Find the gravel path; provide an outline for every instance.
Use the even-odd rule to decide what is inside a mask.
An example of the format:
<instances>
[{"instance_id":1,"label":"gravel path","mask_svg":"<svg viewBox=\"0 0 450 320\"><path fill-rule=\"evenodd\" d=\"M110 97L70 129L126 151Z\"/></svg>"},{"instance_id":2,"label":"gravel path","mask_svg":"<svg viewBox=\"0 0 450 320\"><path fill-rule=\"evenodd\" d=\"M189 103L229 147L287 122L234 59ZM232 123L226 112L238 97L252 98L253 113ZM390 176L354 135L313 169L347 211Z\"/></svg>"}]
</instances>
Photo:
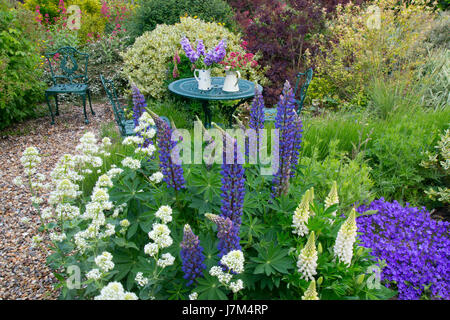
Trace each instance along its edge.
<instances>
[{"instance_id":1,"label":"gravel path","mask_svg":"<svg viewBox=\"0 0 450 320\"><path fill-rule=\"evenodd\" d=\"M95 115L87 114L91 124L85 125L81 106L66 103L60 107L60 116L56 117L56 124L51 126L49 116L31 120L16 125L0 133L0 299L56 299L59 293L53 289L54 278L51 271L45 264L47 253L43 249L31 247L31 238L38 233L39 217L35 214L31 205L29 192L15 185L11 182L22 170L20 158L24 149L30 146L35 146L40 150L42 161L39 171L47 176L53 168L60 156L66 153L72 153L80 138L86 131L93 131L98 134L101 124L113 121L110 104L93 104ZM29 223L24 223L19 220L24 217L29 217Z\"/></svg>"}]
</instances>

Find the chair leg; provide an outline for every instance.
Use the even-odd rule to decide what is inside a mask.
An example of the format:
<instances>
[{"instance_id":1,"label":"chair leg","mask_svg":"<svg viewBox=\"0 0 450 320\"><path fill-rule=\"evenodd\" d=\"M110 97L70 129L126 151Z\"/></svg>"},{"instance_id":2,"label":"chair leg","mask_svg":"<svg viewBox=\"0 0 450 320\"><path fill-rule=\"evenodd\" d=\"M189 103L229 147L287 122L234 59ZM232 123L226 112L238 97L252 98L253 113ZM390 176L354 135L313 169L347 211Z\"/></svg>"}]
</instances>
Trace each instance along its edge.
<instances>
[{"instance_id":1,"label":"chair leg","mask_svg":"<svg viewBox=\"0 0 450 320\"><path fill-rule=\"evenodd\" d=\"M53 125L55 124L54 117L52 110L50 101L49 96L48 94L45 94L46 101L48 105L51 117L52 121L51 119L51 124Z\"/></svg>"},{"instance_id":2,"label":"chair leg","mask_svg":"<svg viewBox=\"0 0 450 320\"><path fill-rule=\"evenodd\" d=\"M91 99L91 93L89 88L87 91L87 92L89 103L90 108L92 115L95 115L95 113L92 108Z\"/></svg>"},{"instance_id":3,"label":"chair leg","mask_svg":"<svg viewBox=\"0 0 450 320\"><path fill-rule=\"evenodd\" d=\"M85 94L81 94L82 99L83 103L83 110L85 119L85 123L88 124L89 124L89 121L87 117L86 108L86 96Z\"/></svg>"},{"instance_id":4,"label":"chair leg","mask_svg":"<svg viewBox=\"0 0 450 320\"><path fill-rule=\"evenodd\" d=\"M56 93L54 96L55 97L56 111L55 115L58 116L59 116L59 107L57 95Z\"/></svg>"}]
</instances>

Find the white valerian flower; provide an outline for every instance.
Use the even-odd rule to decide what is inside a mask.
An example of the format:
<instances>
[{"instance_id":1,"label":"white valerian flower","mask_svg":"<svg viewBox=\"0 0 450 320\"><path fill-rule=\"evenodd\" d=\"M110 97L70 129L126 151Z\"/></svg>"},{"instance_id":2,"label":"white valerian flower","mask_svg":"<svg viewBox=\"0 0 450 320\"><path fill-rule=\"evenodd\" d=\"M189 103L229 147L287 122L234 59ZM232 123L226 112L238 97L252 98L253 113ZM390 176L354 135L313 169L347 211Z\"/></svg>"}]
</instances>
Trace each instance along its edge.
<instances>
[{"instance_id":1,"label":"white valerian flower","mask_svg":"<svg viewBox=\"0 0 450 320\"><path fill-rule=\"evenodd\" d=\"M45 221L51 219L51 218L53 214L52 208L51 207L47 207L43 209L42 208L41 215L41 219Z\"/></svg>"},{"instance_id":2,"label":"white valerian flower","mask_svg":"<svg viewBox=\"0 0 450 320\"><path fill-rule=\"evenodd\" d=\"M165 267L173 265L175 259L170 253L166 253L162 255L160 259L158 259L157 264L160 267L165 268Z\"/></svg>"},{"instance_id":3,"label":"white valerian flower","mask_svg":"<svg viewBox=\"0 0 450 320\"><path fill-rule=\"evenodd\" d=\"M353 253L353 246L356 239L357 232L356 217L356 212L354 208L353 208L349 216L343 224L340 229L338 233L336 241L334 247L334 253L336 257L338 257L339 261L343 262L348 265L350 265L352 259Z\"/></svg>"},{"instance_id":4,"label":"white valerian flower","mask_svg":"<svg viewBox=\"0 0 450 320\"><path fill-rule=\"evenodd\" d=\"M209 272L211 276L213 276L217 277L220 283L227 285L231 280L233 276L233 275L229 273L225 273L220 266L213 266L210 270Z\"/></svg>"},{"instance_id":5,"label":"white valerian flower","mask_svg":"<svg viewBox=\"0 0 450 320\"><path fill-rule=\"evenodd\" d=\"M123 171L123 169L115 167L112 167L106 174L112 179L120 175Z\"/></svg>"},{"instance_id":6,"label":"white valerian flower","mask_svg":"<svg viewBox=\"0 0 450 320\"><path fill-rule=\"evenodd\" d=\"M51 192L49 200L50 204L55 204L59 202L63 202L66 200L74 199L78 197L81 193L79 190L79 186L68 179L63 179L59 181L55 191Z\"/></svg>"},{"instance_id":7,"label":"white valerian flower","mask_svg":"<svg viewBox=\"0 0 450 320\"><path fill-rule=\"evenodd\" d=\"M113 269L114 268L114 264L112 261L113 256L112 255L111 253L105 251L94 259L97 266L105 272L107 272Z\"/></svg>"},{"instance_id":8,"label":"white valerian flower","mask_svg":"<svg viewBox=\"0 0 450 320\"><path fill-rule=\"evenodd\" d=\"M66 234L64 233L59 234L54 232L51 232L49 235L50 239L54 242L60 242L66 239Z\"/></svg>"},{"instance_id":9,"label":"white valerian flower","mask_svg":"<svg viewBox=\"0 0 450 320\"><path fill-rule=\"evenodd\" d=\"M124 139L122 142L123 145L136 145L143 144L144 140L142 137L134 136L129 136L125 138Z\"/></svg>"},{"instance_id":10,"label":"white valerian flower","mask_svg":"<svg viewBox=\"0 0 450 320\"><path fill-rule=\"evenodd\" d=\"M124 219L120 221L120 226L124 228L128 228L130 225L130 223L128 219Z\"/></svg>"},{"instance_id":11,"label":"white valerian flower","mask_svg":"<svg viewBox=\"0 0 450 320\"><path fill-rule=\"evenodd\" d=\"M144 277L142 272L138 272L135 277L135 281L137 282L139 286L143 287L148 284L149 279L145 277Z\"/></svg>"},{"instance_id":12,"label":"white valerian flower","mask_svg":"<svg viewBox=\"0 0 450 320\"><path fill-rule=\"evenodd\" d=\"M107 147L112 145L111 140L109 137L104 137L101 142L103 147Z\"/></svg>"},{"instance_id":13,"label":"white valerian flower","mask_svg":"<svg viewBox=\"0 0 450 320\"><path fill-rule=\"evenodd\" d=\"M88 279L99 280L101 277L101 273L99 269L96 268L91 270L86 274L86 278Z\"/></svg>"},{"instance_id":14,"label":"white valerian flower","mask_svg":"<svg viewBox=\"0 0 450 320\"><path fill-rule=\"evenodd\" d=\"M106 229L104 233L104 237L106 237L111 236L115 234L115 226L111 224L108 223L106 226Z\"/></svg>"},{"instance_id":15,"label":"white valerian flower","mask_svg":"<svg viewBox=\"0 0 450 320\"><path fill-rule=\"evenodd\" d=\"M104 174L100 176L99 175L98 181L97 179L96 186L97 188L108 187L112 187L113 185L112 181L111 180L110 176L106 175L108 174Z\"/></svg>"},{"instance_id":16,"label":"white valerian flower","mask_svg":"<svg viewBox=\"0 0 450 320\"><path fill-rule=\"evenodd\" d=\"M339 199L337 189L337 185L336 181L333 181L332 187L328 195L325 200L325 210L335 204L339 204ZM334 217L335 215L336 217L336 210L332 213Z\"/></svg>"},{"instance_id":17,"label":"white valerian flower","mask_svg":"<svg viewBox=\"0 0 450 320\"><path fill-rule=\"evenodd\" d=\"M164 205L162 206L161 206L155 214L156 217L162 220L163 223L166 224L172 221L172 209L170 206Z\"/></svg>"},{"instance_id":18,"label":"white valerian flower","mask_svg":"<svg viewBox=\"0 0 450 320\"><path fill-rule=\"evenodd\" d=\"M150 144L146 147L137 148L135 151L136 154L140 154L147 157L151 157L156 150L156 147L154 145Z\"/></svg>"},{"instance_id":19,"label":"white valerian flower","mask_svg":"<svg viewBox=\"0 0 450 320\"><path fill-rule=\"evenodd\" d=\"M125 292L124 295L124 300L138 300L138 298L136 294L132 292Z\"/></svg>"},{"instance_id":20,"label":"white valerian flower","mask_svg":"<svg viewBox=\"0 0 450 320\"><path fill-rule=\"evenodd\" d=\"M157 184L161 182L164 176L161 172L158 171L158 172L153 173L150 177L149 179L150 181L155 183Z\"/></svg>"},{"instance_id":21,"label":"white valerian flower","mask_svg":"<svg viewBox=\"0 0 450 320\"><path fill-rule=\"evenodd\" d=\"M119 214L123 212L126 207L126 203L123 203L123 204L116 206L116 207L112 215L113 219L114 218L118 217Z\"/></svg>"},{"instance_id":22,"label":"white valerian flower","mask_svg":"<svg viewBox=\"0 0 450 320\"><path fill-rule=\"evenodd\" d=\"M155 243L149 243L144 246L144 253L150 255L148 256L154 257L158 252L158 245Z\"/></svg>"},{"instance_id":23,"label":"white valerian flower","mask_svg":"<svg viewBox=\"0 0 450 320\"><path fill-rule=\"evenodd\" d=\"M197 300L198 298L198 294L197 292L193 292L189 295L189 299L192 300Z\"/></svg>"},{"instance_id":24,"label":"white valerian flower","mask_svg":"<svg viewBox=\"0 0 450 320\"><path fill-rule=\"evenodd\" d=\"M107 202L109 199L109 195L107 189L103 188L98 188L94 187L91 197L92 202L96 202L100 203Z\"/></svg>"},{"instance_id":25,"label":"white valerian flower","mask_svg":"<svg viewBox=\"0 0 450 320\"><path fill-rule=\"evenodd\" d=\"M319 300L317 291L316 290L316 284L314 279L313 279L310 284L306 291L305 290L303 297L302 295L302 300Z\"/></svg>"},{"instance_id":26,"label":"white valerian flower","mask_svg":"<svg viewBox=\"0 0 450 320\"><path fill-rule=\"evenodd\" d=\"M242 273L244 270L244 256L242 251L240 250L232 250L225 255L221 258L220 262L227 267L232 271L238 274Z\"/></svg>"},{"instance_id":27,"label":"white valerian flower","mask_svg":"<svg viewBox=\"0 0 450 320\"><path fill-rule=\"evenodd\" d=\"M24 173L28 176L35 174L37 165L41 162L41 159L39 155L39 151L34 147L29 147L27 148L26 148L20 160L24 168Z\"/></svg>"},{"instance_id":28,"label":"white valerian flower","mask_svg":"<svg viewBox=\"0 0 450 320\"><path fill-rule=\"evenodd\" d=\"M134 293L130 292L126 292L120 282L109 282L108 285L101 289L100 295L99 295L93 298L96 300L137 300L138 298Z\"/></svg>"},{"instance_id":29,"label":"white valerian flower","mask_svg":"<svg viewBox=\"0 0 450 320\"><path fill-rule=\"evenodd\" d=\"M72 220L80 215L80 211L78 207L70 205L71 204L65 203L61 203L63 204L58 204L55 210L55 214L58 219L68 220ZM45 209L50 209L51 211L51 208L47 208Z\"/></svg>"},{"instance_id":30,"label":"white valerian flower","mask_svg":"<svg viewBox=\"0 0 450 320\"><path fill-rule=\"evenodd\" d=\"M171 246L173 242L173 240L170 236L170 229L166 226L168 225L155 223L153 225L153 229L148 234L149 238L153 240L159 247L160 248L165 248Z\"/></svg>"},{"instance_id":31,"label":"white valerian flower","mask_svg":"<svg viewBox=\"0 0 450 320\"><path fill-rule=\"evenodd\" d=\"M244 288L243 283L244 282L240 279L236 280L238 281L230 282L229 286L233 293L236 293Z\"/></svg>"},{"instance_id":32,"label":"white valerian flower","mask_svg":"<svg viewBox=\"0 0 450 320\"><path fill-rule=\"evenodd\" d=\"M137 169L141 168L141 164L140 160L137 160L130 157L126 157L126 158L121 161L123 162L121 162L124 167L127 167L133 170L137 170Z\"/></svg>"},{"instance_id":33,"label":"white valerian flower","mask_svg":"<svg viewBox=\"0 0 450 320\"><path fill-rule=\"evenodd\" d=\"M297 262L298 272L301 273L301 278L307 280L312 280L317 273L316 268L317 270L317 261L318 257L317 252L315 245L315 235L313 231L312 231L305 246L301 251Z\"/></svg>"},{"instance_id":34,"label":"white valerian flower","mask_svg":"<svg viewBox=\"0 0 450 320\"><path fill-rule=\"evenodd\" d=\"M306 225L311 214L310 205L313 196L312 192L312 188L304 193L301 201L299 205L296 209L293 216L293 222L292 227L294 228L293 233L302 236L307 235L309 231Z\"/></svg>"}]
</instances>

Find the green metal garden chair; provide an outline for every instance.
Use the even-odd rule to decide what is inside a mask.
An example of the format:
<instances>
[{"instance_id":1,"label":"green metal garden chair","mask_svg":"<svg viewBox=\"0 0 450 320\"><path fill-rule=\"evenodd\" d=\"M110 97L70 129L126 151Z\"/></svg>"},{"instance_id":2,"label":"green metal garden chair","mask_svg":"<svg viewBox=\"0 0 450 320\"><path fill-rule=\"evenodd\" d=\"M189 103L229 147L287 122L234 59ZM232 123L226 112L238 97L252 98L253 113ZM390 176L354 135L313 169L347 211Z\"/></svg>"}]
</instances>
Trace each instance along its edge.
<instances>
[{"instance_id":1,"label":"green metal garden chair","mask_svg":"<svg viewBox=\"0 0 450 320\"><path fill-rule=\"evenodd\" d=\"M52 119L51 124L54 125L54 116L50 101L51 96L55 96L55 115L59 116L58 94L67 93L72 93L80 95L82 99L85 122L87 124L89 123L86 112L86 94L89 100L90 109L93 116L95 114L92 108L91 99L91 93L89 88L87 70L89 55L85 53L81 53L76 49L72 47L62 47L55 51L56 52L46 53L45 55L49 64L53 85L45 91L45 96Z\"/></svg>"},{"instance_id":2,"label":"green metal garden chair","mask_svg":"<svg viewBox=\"0 0 450 320\"><path fill-rule=\"evenodd\" d=\"M107 95L112 106L114 117L117 124L120 132L122 136L130 136L135 135L134 129L135 125L133 120L127 120L122 106L121 105L117 96L117 93L112 80L109 80L100 75L100 78Z\"/></svg>"},{"instance_id":3,"label":"green metal garden chair","mask_svg":"<svg viewBox=\"0 0 450 320\"><path fill-rule=\"evenodd\" d=\"M101 81L109 99L112 106L115 120L119 128L119 130L122 136L131 136L136 134L134 131L135 125L133 120L126 119L123 106L120 104L114 84L112 80L107 79L100 75ZM168 118L164 116L159 117L166 122L170 128L171 124ZM157 130L156 125L153 129Z\"/></svg>"},{"instance_id":4,"label":"green metal garden chair","mask_svg":"<svg viewBox=\"0 0 450 320\"><path fill-rule=\"evenodd\" d=\"M299 116L303 108L304 101L306 97L307 91L313 76L313 69L309 68L306 72L303 73L299 72L296 77L297 78L294 90L294 97L297 96L297 92L302 78L304 78L303 82L300 87L299 98L300 99L296 99L297 109L296 107L296 111ZM276 108L264 108L265 118L266 121L275 121L276 114L277 110Z\"/></svg>"}]
</instances>

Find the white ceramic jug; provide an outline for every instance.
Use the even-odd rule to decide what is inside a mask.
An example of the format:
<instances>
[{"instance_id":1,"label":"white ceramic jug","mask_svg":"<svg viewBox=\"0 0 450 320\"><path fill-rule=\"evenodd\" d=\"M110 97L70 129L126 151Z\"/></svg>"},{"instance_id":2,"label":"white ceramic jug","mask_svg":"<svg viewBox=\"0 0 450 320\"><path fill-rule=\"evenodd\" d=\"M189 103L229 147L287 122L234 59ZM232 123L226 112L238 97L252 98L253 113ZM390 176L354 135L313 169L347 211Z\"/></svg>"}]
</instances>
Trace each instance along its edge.
<instances>
[{"instance_id":1,"label":"white ceramic jug","mask_svg":"<svg viewBox=\"0 0 450 320\"><path fill-rule=\"evenodd\" d=\"M238 81L241 76L239 71L227 70L226 72L226 76L224 82L224 84L222 90L228 92L235 92L239 91Z\"/></svg>"},{"instance_id":2,"label":"white ceramic jug","mask_svg":"<svg viewBox=\"0 0 450 320\"><path fill-rule=\"evenodd\" d=\"M198 89L201 90L209 90L212 88L211 79L211 70L209 69L206 70L202 69L195 69L194 72L194 76L196 80L198 83Z\"/></svg>"}]
</instances>

